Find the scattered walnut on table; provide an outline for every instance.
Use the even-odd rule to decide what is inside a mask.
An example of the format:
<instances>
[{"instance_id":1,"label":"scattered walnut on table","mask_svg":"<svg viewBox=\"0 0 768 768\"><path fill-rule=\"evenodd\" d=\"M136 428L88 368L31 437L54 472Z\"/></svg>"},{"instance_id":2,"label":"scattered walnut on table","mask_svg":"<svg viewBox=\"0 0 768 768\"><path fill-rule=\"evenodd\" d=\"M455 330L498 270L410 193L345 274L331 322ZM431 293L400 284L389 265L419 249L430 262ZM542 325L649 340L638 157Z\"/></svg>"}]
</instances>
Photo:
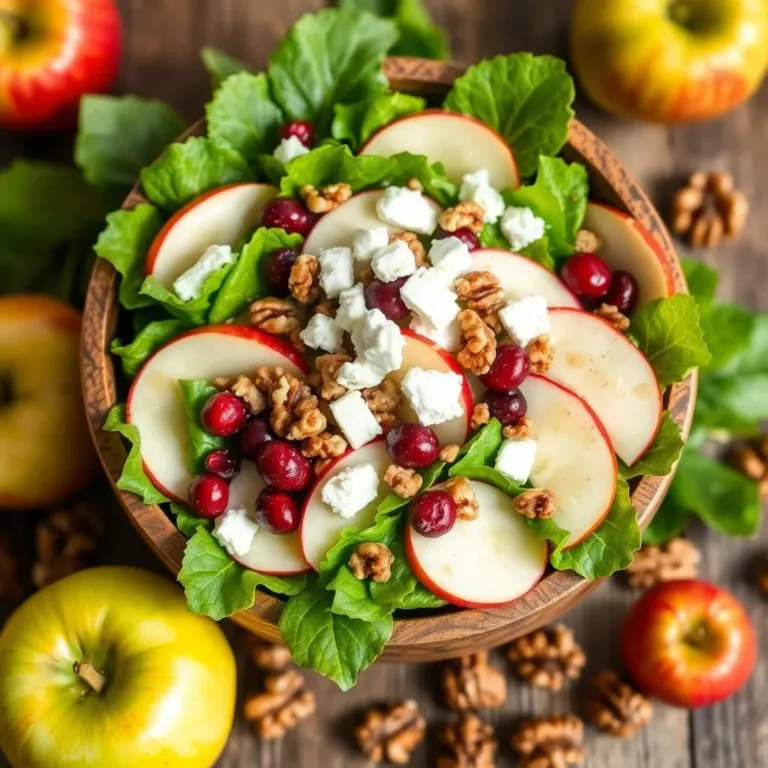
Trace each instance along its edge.
<instances>
[{"instance_id":1,"label":"scattered walnut on table","mask_svg":"<svg viewBox=\"0 0 768 768\"><path fill-rule=\"evenodd\" d=\"M255 666L259 669L271 672L277 672L282 671L288 666L291 661L290 653L287 647L281 644L268 642L254 635L249 634L246 641L246 645L248 653Z\"/></svg>"},{"instance_id":2,"label":"scattered walnut on table","mask_svg":"<svg viewBox=\"0 0 768 768\"><path fill-rule=\"evenodd\" d=\"M619 311L615 305L603 303L599 308L595 310L594 314L606 321L615 329L622 333L626 332L630 326L630 322L629 318Z\"/></svg>"},{"instance_id":3,"label":"scattered walnut on table","mask_svg":"<svg viewBox=\"0 0 768 768\"><path fill-rule=\"evenodd\" d=\"M529 489L513 499L513 507L521 514L527 518L532 519L550 519L559 506L559 500L554 492L544 489Z\"/></svg>"},{"instance_id":4,"label":"scattered walnut on table","mask_svg":"<svg viewBox=\"0 0 768 768\"><path fill-rule=\"evenodd\" d=\"M444 663L442 671L442 686L446 704L453 710L462 711L488 707L501 707L507 698L507 688L505 676L488 662L488 654L483 651Z\"/></svg>"},{"instance_id":5,"label":"scattered walnut on table","mask_svg":"<svg viewBox=\"0 0 768 768\"><path fill-rule=\"evenodd\" d=\"M672 580L697 578L701 556L696 546L686 539L676 538L662 545L645 545L635 553L633 561L623 572L625 581L632 587L648 589L658 584Z\"/></svg>"},{"instance_id":6,"label":"scattered walnut on table","mask_svg":"<svg viewBox=\"0 0 768 768\"><path fill-rule=\"evenodd\" d=\"M475 375L480 376L488 372L496 357L497 347L495 333L487 326L478 313L470 309L461 311L458 316L462 337L462 347L458 353L457 358L461 365Z\"/></svg>"},{"instance_id":7,"label":"scattered walnut on table","mask_svg":"<svg viewBox=\"0 0 768 768\"><path fill-rule=\"evenodd\" d=\"M507 439L518 440L531 439L535 437L535 432L532 420L525 415L515 424L504 426L502 430L503 437Z\"/></svg>"},{"instance_id":8,"label":"scattered walnut on table","mask_svg":"<svg viewBox=\"0 0 768 768\"><path fill-rule=\"evenodd\" d=\"M482 206L473 201L459 202L456 206L446 209L440 217L439 224L442 229L447 232L454 232L460 229L468 229L476 234L480 233L484 227L484 220L485 212Z\"/></svg>"},{"instance_id":9,"label":"scattered walnut on table","mask_svg":"<svg viewBox=\"0 0 768 768\"><path fill-rule=\"evenodd\" d=\"M450 495L455 504L457 518L463 520L475 520L479 514L479 504L477 501L475 493L470 481L465 477L453 477L446 482L445 487L446 492Z\"/></svg>"},{"instance_id":10,"label":"scattered walnut on table","mask_svg":"<svg viewBox=\"0 0 768 768\"><path fill-rule=\"evenodd\" d=\"M632 736L651 721L653 713L652 704L643 694L622 679L614 670L603 670L592 680L586 701L586 711L590 721L598 727L614 736L625 737Z\"/></svg>"},{"instance_id":11,"label":"scattered walnut on table","mask_svg":"<svg viewBox=\"0 0 768 768\"><path fill-rule=\"evenodd\" d=\"M348 565L357 580L370 579L377 583L386 583L391 578L391 567L395 559L393 554L385 544L378 542L364 542L357 546L350 558Z\"/></svg>"},{"instance_id":12,"label":"scattered walnut on table","mask_svg":"<svg viewBox=\"0 0 768 768\"><path fill-rule=\"evenodd\" d=\"M419 712L417 703L412 700L407 700L387 709L374 709L367 711L364 722L355 728L354 735L361 749L368 759L376 763L386 760L397 765L404 765L410 760L411 754L425 737L426 722Z\"/></svg>"},{"instance_id":13,"label":"scattered walnut on table","mask_svg":"<svg viewBox=\"0 0 768 768\"><path fill-rule=\"evenodd\" d=\"M495 759L497 743L492 726L484 722L474 714L470 713L462 716L456 723L446 726L443 730L441 736L441 751L437 761L437 768L495 768L496 764Z\"/></svg>"},{"instance_id":14,"label":"scattered walnut on table","mask_svg":"<svg viewBox=\"0 0 768 768\"><path fill-rule=\"evenodd\" d=\"M337 378L339 370L346 362L350 362L354 359L349 355L338 353L332 353L319 356L315 361L315 370L310 377L310 382L323 400L331 402L343 396L348 391L345 387L338 383Z\"/></svg>"},{"instance_id":15,"label":"scattered walnut on table","mask_svg":"<svg viewBox=\"0 0 768 768\"><path fill-rule=\"evenodd\" d=\"M545 374L549 371L555 356L556 351L551 342L550 336L545 334L537 337L527 344L527 350L529 358L531 371L540 374Z\"/></svg>"},{"instance_id":16,"label":"scattered walnut on table","mask_svg":"<svg viewBox=\"0 0 768 768\"><path fill-rule=\"evenodd\" d=\"M264 680L264 690L245 699L243 713L246 720L250 722L258 735L264 739L278 739L283 737L287 731L295 727L301 721L314 714L316 708L315 695L304 688L304 678L298 671L291 669L278 674L267 675Z\"/></svg>"},{"instance_id":17,"label":"scattered walnut on table","mask_svg":"<svg viewBox=\"0 0 768 768\"><path fill-rule=\"evenodd\" d=\"M413 498L420 491L423 481L422 477L413 469L400 466L396 464L392 464L387 467L384 476L384 480L399 497L407 499Z\"/></svg>"},{"instance_id":18,"label":"scattered walnut on table","mask_svg":"<svg viewBox=\"0 0 768 768\"><path fill-rule=\"evenodd\" d=\"M511 663L516 675L531 685L557 691L561 690L568 679L575 680L579 678L586 663L586 657L582 649L576 642L572 630L560 624L537 630L512 642L507 649L507 658Z\"/></svg>"},{"instance_id":19,"label":"scattered walnut on table","mask_svg":"<svg viewBox=\"0 0 768 768\"><path fill-rule=\"evenodd\" d=\"M585 761L584 736L584 727L581 719L572 715L553 717L546 717L524 720L517 725L511 737L511 746L518 756L520 768L564 768L581 765Z\"/></svg>"},{"instance_id":20,"label":"scattered walnut on table","mask_svg":"<svg viewBox=\"0 0 768 768\"><path fill-rule=\"evenodd\" d=\"M389 242L393 243L397 241L402 241L409 247L414 257L415 263L417 268L428 265L426 257L426 251L417 234L405 231L407 232L393 233L390 235Z\"/></svg>"},{"instance_id":21,"label":"scattered walnut on table","mask_svg":"<svg viewBox=\"0 0 768 768\"><path fill-rule=\"evenodd\" d=\"M292 265L290 272L288 286L291 294L295 300L304 305L308 305L317 300L320 295L319 279L320 267L318 259L314 256L307 254L301 254Z\"/></svg>"},{"instance_id":22,"label":"scattered walnut on table","mask_svg":"<svg viewBox=\"0 0 768 768\"><path fill-rule=\"evenodd\" d=\"M335 209L340 204L347 201L352 195L352 190L350 185L346 183L338 183L327 185L319 189L311 185L306 185L301 188L299 193L310 211L317 214L323 214Z\"/></svg>"}]
</instances>

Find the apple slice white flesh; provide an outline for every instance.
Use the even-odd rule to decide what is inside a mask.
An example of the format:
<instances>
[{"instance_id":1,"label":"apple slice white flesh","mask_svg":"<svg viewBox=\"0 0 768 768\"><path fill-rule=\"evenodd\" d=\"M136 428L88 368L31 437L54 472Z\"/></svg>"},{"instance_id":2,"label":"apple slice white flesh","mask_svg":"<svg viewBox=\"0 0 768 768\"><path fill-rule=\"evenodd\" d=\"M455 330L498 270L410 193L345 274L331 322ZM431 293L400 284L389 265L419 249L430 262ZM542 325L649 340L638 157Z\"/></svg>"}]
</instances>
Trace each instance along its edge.
<instances>
[{"instance_id":1,"label":"apple slice white flesh","mask_svg":"<svg viewBox=\"0 0 768 768\"><path fill-rule=\"evenodd\" d=\"M536 458L530 479L532 486L553 491L559 499L559 507L552 519L570 534L566 547L572 547L588 536L603 520L609 512L616 492L617 476L617 462L609 437L594 412L584 400L571 391L545 377L531 374L519 388L529 404L527 414L534 424L537 444Z\"/></svg>"},{"instance_id":2,"label":"apple slice white flesh","mask_svg":"<svg viewBox=\"0 0 768 768\"><path fill-rule=\"evenodd\" d=\"M310 232L303 247L305 253L316 255L323 249L334 247L352 247L354 234L360 229L387 228L390 233L401 232L402 228L389 225L377 217L376 204L385 191L379 189L360 192L319 219ZM431 204L439 216L444 211L438 204L430 200Z\"/></svg>"},{"instance_id":3,"label":"apple slice white flesh","mask_svg":"<svg viewBox=\"0 0 768 768\"><path fill-rule=\"evenodd\" d=\"M640 286L639 299L640 306L658 298L669 296L674 292L674 275L673 268L665 254L650 232L636 219L616 209L601 203L590 202L588 206L584 223L585 228L596 233L604 243L600 249L599 254L613 270L626 270L635 276Z\"/></svg>"},{"instance_id":4,"label":"apple slice white flesh","mask_svg":"<svg viewBox=\"0 0 768 768\"><path fill-rule=\"evenodd\" d=\"M549 307L568 307L581 309L581 304L577 298L555 273L527 257L508 251L496 249L478 249L472 253L474 263L473 270L488 271L497 277L508 301L519 299L529 294L539 294L545 298Z\"/></svg>"},{"instance_id":5,"label":"apple slice white flesh","mask_svg":"<svg viewBox=\"0 0 768 768\"><path fill-rule=\"evenodd\" d=\"M265 205L278 193L277 187L269 184L247 183L228 186L213 190L192 200L175 214L165 225L153 242L147 258L146 274L154 277L161 285L170 290L174 281L197 262L206 250L213 245L230 245L234 250L249 231L259 226Z\"/></svg>"},{"instance_id":6,"label":"apple slice white flesh","mask_svg":"<svg viewBox=\"0 0 768 768\"><path fill-rule=\"evenodd\" d=\"M361 154L369 154L387 157L403 152L426 156L431 163L440 162L444 166L447 176L459 185L464 175L482 169L488 169L490 185L498 189L510 188L515 190L519 185L519 175L512 151L500 135L482 122L470 116L439 110L428 110L415 115L402 118L380 129L361 149Z\"/></svg>"},{"instance_id":7,"label":"apple slice white flesh","mask_svg":"<svg viewBox=\"0 0 768 768\"><path fill-rule=\"evenodd\" d=\"M662 411L661 392L653 370L645 357L627 338L605 321L595 315L582 311L561 308L550 310L550 329L557 354L546 376L578 394L591 406L606 429L616 454L628 465L634 464L651 445L659 428Z\"/></svg>"},{"instance_id":8,"label":"apple slice white flesh","mask_svg":"<svg viewBox=\"0 0 768 768\"><path fill-rule=\"evenodd\" d=\"M157 488L172 499L185 503L188 499L188 486L193 478L187 466L187 445L188 425L178 381L182 379L210 381L217 377L232 377L253 372L260 366L281 366L295 375L306 373L307 369L302 357L292 346L282 339L251 327L225 324L199 328L177 337L155 353L140 370L128 394L126 416L128 422L138 428L141 440L141 454L146 473Z\"/></svg>"},{"instance_id":9,"label":"apple slice white flesh","mask_svg":"<svg viewBox=\"0 0 768 768\"><path fill-rule=\"evenodd\" d=\"M528 592L542 577L548 561L548 542L537 536L512 506L512 499L495 487L476 481L470 481L479 505L479 515L474 521L458 520L449 532L440 537L428 538L416 533L410 525L406 526L405 545L408 560L419 581L435 595L455 605L463 607L491 607L511 602Z\"/></svg>"},{"instance_id":10,"label":"apple slice white flesh","mask_svg":"<svg viewBox=\"0 0 768 768\"><path fill-rule=\"evenodd\" d=\"M350 527L365 528L370 526L374 520L378 503L387 495L390 490L383 479L386 469L392 462L386 448L386 442L382 437L356 450L348 452L333 462L325 471L307 495L302 513L302 520L299 534L304 557L311 567L317 570L328 552L339 540L343 529ZM381 478L378 498L359 512L352 518L345 518L335 513L321 498L322 491L326 483L343 470L370 462Z\"/></svg>"}]
</instances>

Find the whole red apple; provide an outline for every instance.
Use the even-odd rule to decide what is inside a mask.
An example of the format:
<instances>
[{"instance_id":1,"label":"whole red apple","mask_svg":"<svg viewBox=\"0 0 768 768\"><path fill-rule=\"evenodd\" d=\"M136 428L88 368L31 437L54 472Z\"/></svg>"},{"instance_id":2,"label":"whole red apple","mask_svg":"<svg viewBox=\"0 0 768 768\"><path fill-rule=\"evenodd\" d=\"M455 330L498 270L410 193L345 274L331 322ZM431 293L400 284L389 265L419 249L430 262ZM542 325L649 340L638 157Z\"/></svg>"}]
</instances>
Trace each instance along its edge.
<instances>
[{"instance_id":1,"label":"whole red apple","mask_svg":"<svg viewBox=\"0 0 768 768\"><path fill-rule=\"evenodd\" d=\"M119 66L122 35L120 15L114 0L0 0L0 127L15 129L67 129L75 126L80 97L86 93L104 93L112 87Z\"/></svg>"},{"instance_id":2,"label":"whole red apple","mask_svg":"<svg viewBox=\"0 0 768 768\"><path fill-rule=\"evenodd\" d=\"M627 671L642 690L671 705L687 708L695 708L721 701L736 692L749 678L757 660L757 643L754 629L747 614L741 605L729 592L703 581L688 580L663 583L649 590L631 609L625 620L621 637L621 654Z\"/></svg>"},{"instance_id":3,"label":"whole red apple","mask_svg":"<svg viewBox=\"0 0 768 768\"><path fill-rule=\"evenodd\" d=\"M768 65L768 3L764 0L668 0L650 3L646 0L574 0L570 34L572 65L586 94L601 108L623 117L667 123L689 122L715 117L746 100L760 85Z\"/></svg>"}]
</instances>

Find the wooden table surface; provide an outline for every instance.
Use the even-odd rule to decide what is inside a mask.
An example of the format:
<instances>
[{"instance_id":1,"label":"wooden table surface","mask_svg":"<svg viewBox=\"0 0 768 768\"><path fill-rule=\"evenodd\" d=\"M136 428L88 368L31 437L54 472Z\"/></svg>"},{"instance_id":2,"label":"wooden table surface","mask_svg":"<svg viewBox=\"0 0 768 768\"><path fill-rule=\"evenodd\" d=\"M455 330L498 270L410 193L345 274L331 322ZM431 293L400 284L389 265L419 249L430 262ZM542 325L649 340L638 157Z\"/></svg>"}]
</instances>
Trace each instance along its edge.
<instances>
[{"instance_id":1,"label":"wooden table surface","mask_svg":"<svg viewBox=\"0 0 768 768\"><path fill-rule=\"evenodd\" d=\"M754 206L748 232L739 244L700 254L723 271L722 295L768 311L765 277L768 264L768 189L761 186L768 174L768 84L749 105L707 125L669 129L618 122L598 113L580 98L578 116L604 139L633 171L663 211L675 186L692 170L714 168L732 171ZM123 91L166 100L190 120L199 117L208 94L208 80L199 62L198 51L205 44L219 47L261 68L272 48L299 14L326 5L320 0L121 0L126 30L126 49L119 87ZM452 715L441 703L437 666L381 665L363 674L356 690L342 695L331 683L309 674L311 688L317 692L318 715L278 743L259 743L243 721L237 720L230 742L217 766L224 768L356 768L369 765L356 751L351 735L352 727L368 706L407 697L416 699L428 721L430 736L414 755L411 766L433 766L437 731ZM653 724L631 740L617 740L588 729L586 765L594 768L767 768L768 764L768 654L764 654L749 684L728 702L693 714L655 704ZM467 64L494 54L522 50L565 56L568 1L559 0L427 0L436 20L450 30L456 59ZM500 744L499 766L514 765L508 742L509 726L521 716L580 712L585 680L603 666L617 664L617 633L626 609L638 595L612 581L565 617L589 656L589 667L581 682L558 694L534 690L510 678L509 699L502 711L484 714L496 725ZM730 589L747 605L764 648L768 640L768 602L760 601L745 575L747 565L768 541L765 530L760 541L732 541L695 527L691 534L704 553L703 576ZM158 567L106 492L103 497L111 541L106 561ZM0 161L20 152L49 153L47 141L0 138ZM226 628L242 660L242 633L230 625ZM242 662L240 695L246 691L253 672ZM505 669L504 657L497 651L494 662Z\"/></svg>"}]
</instances>

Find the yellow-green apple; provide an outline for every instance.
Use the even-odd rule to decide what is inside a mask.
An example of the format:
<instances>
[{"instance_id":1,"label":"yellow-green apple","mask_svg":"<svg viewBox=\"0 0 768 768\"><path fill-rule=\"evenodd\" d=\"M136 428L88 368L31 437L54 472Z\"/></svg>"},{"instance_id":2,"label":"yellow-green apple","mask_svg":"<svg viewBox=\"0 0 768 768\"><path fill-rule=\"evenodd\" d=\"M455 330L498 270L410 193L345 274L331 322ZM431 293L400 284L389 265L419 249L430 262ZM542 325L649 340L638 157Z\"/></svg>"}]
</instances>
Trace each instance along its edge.
<instances>
[{"instance_id":1,"label":"yellow-green apple","mask_svg":"<svg viewBox=\"0 0 768 768\"><path fill-rule=\"evenodd\" d=\"M79 365L81 316L75 310L55 300L41 296L11 295L0 299L0 452L5 458L0 469L0 509L32 508L56 503L78 491L90 481L98 465L85 417L81 393Z\"/></svg>"},{"instance_id":2,"label":"yellow-green apple","mask_svg":"<svg viewBox=\"0 0 768 768\"><path fill-rule=\"evenodd\" d=\"M624 117L667 123L687 122L713 118L734 107L752 95L763 79L768 63L768 4L762 0L580 0L575 0L572 9L570 36L572 65L586 94L604 110Z\"/></svg>"},{"instance_id":3,"label":"yellow-green apple","mask_svg":"<svg viewBox=\"0 0 768 768\"><path fill-rule=\"evenodd\" d=\"M111 88L119 66L122 36L120 15L114 0L0 0L0 127L19 129L67 129L75 126L80 97L86 93L103 93Z\"/></svg>"},{"instance_id":4,"label":"yellow-green apple","mask_svg":"<svg viewBox=\"0 0 768 768\"><path fill-rule=\"evenodd\" d=\"M190 613L177 586L156 575L133 568L113 567L92 569L70 576L34 595L13 614L0 633L0 748L15 768L211 768L228 738L233 719L236 694L236 672L233 654L221 630L211 619Z\"/></svg>"},{"instance_id":5,"label":"yellow-green apple","mask_svg":"<svg viewBox=\"0 0 768 768\"><path fill-rule=\"evenodd\" d=\"M694 708L716 703L732 695L748 680L755 666L757 655L757 641L755 631L744 608L729 592L703 581L683 580L661 584L649 590L630 610L625 620L621 637L621 654L626 669L641 689L665 702L679 707Z\"/></svg>"}]
</instances>

